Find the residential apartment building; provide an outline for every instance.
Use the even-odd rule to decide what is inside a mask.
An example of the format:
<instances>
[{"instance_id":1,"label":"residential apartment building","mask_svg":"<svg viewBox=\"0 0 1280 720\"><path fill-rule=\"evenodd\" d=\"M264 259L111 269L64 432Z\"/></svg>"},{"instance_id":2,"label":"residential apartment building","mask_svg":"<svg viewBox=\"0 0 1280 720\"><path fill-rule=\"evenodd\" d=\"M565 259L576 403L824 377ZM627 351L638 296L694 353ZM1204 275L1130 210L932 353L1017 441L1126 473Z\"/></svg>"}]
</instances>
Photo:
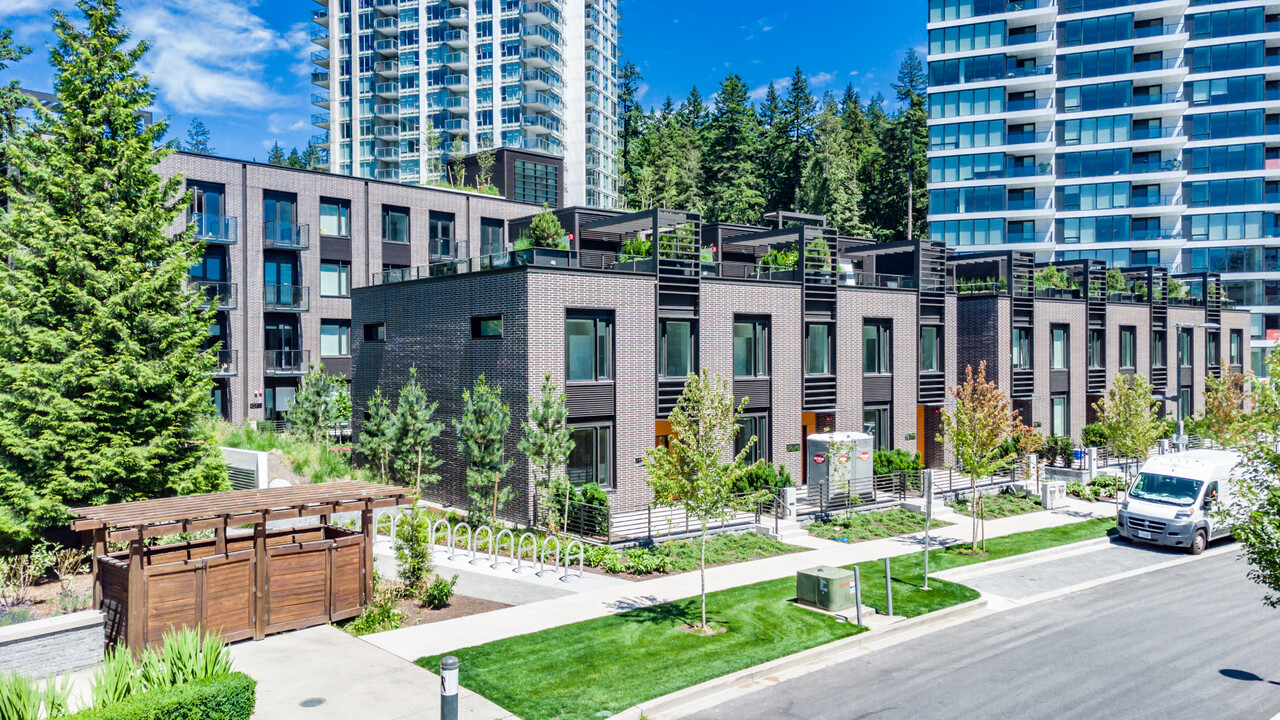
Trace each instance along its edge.
<instances>
[{"instance_id":1,"label":"residential apartment building","mask_svg":"<svg viewBox=\"0 0 1280 720\"><path fill-rule=\"evenodd\" d=\"M312 40L322 48L312 53L312 81L319 87L311 101L321 109L311 121L326 132L311 139L322 150L328 169L338 174L415 184L439 180L448 159L489 148L506 147L537 151L563 158L564 204L609 208L619 205L617 70L620 18L616 0L317 0L324 8L312 10Z\"/></svg>"},{"instance_id":2,"label":"residential apartment building","mask_svg":"<svg viewBox=\"0 0 1280 720\"><path fill-rule=\"evenodd\" d=\"M1206 376L1245 369L1251 314L1223 301L1223 282L1217 274L1201 273L1176 276L1187 292L1177 296L1169 290L1173 277L1161 266L1125 269L1122 287L1108 287L1106 264L1096 260L1069 261L1056 266L1068 277L1068 287L1037 287L1033 252L995 251L958 255L953 266L958 296L958 373L986 361L988 377L1009 395L1021 418L1047 436L1069 437L1080 443L1083 425L1097 421L1095 403L1105 396L1117 374L1141 374L1151 380L1155 393L1168 401L1162 409L1168 416L1185 418L1203 414Z\"/></svg>"},{"instance_id":3,"label":"residential apartment building","mask_svg":"<svg viewBox=\"0 0 1280 720\"><path fill-rule=\"evenodd\" d=\"M514 419L506 441L507 457L517 461L506 478L521 494L513 516L529 518L530 471L518 450L519 426L547 371L564 392L575 444L566 472L573 482L599 482L610 490L615 511L644 509L651 499L640 458L670 433L669 415L683 390L686 374L706 367L731 380L734 397L747 400L739 441L757 437L748 457L782 464L804 485L807 436L831 430L868 432L879 447L920 450L934 466L945 462L937 436L947 385L955 382L955 361L945 355L955 344L955 297L947 282L945 247L928 242L881 245L837 236L822 227L701 226L697 213L654 210L631 214L567 208L558 214L572 242L569 250L531 249L479 261L438 264L383 276L375 285L353 290L353 406L357 430L372 391L393 393L407 381L409 368L429 366L437 371L419 376L446 427L434 450L443 461L442 480L429 491L442 501L466 504L464 464L447 420L461 415L461 394L481 374L500 387ZM798 248L798 268L777 268L759 262L770 249Z\"/></svg>"},{"instance_id":4,"label":"residential apartment building","mask_svg":"<svg viewBox=\"0 0 1280 720\"><path fill-rule=\"evenodd\" d=\"M1227 297L1251 311L1252 367L1259 371L1263 352L1280 336L1280 31L1280 0L929 0L930 219L931 237L961 252L1012 250L1032 253L1036 262L1100 260L1117 267L1160 267L1171 273L1221 273Z\"/></svg>"},{"instance_id":5,"label":"residential apartment building","mask_svg":"<svg viewBox=\"0 0 1280 720\"><path fill-rule=\"evenodd\" d=\"M218 308L216 321L210 330L209 347L218 353L213 400L222 415L238 423L248 420L282 421L300 379L310 365L323 363L328 370L351 377L351 288L368 283L375 274L404 272L416 264L502 252L506 248L508 220L527 216L537 207L483 194L448 189L417 187L187 153L174 153L161 162L162 174L180 174L195 200L174 225L177 232L190 223L207 246L202 259L191 270L192 280Z\"/></svg>"}]
</instances>

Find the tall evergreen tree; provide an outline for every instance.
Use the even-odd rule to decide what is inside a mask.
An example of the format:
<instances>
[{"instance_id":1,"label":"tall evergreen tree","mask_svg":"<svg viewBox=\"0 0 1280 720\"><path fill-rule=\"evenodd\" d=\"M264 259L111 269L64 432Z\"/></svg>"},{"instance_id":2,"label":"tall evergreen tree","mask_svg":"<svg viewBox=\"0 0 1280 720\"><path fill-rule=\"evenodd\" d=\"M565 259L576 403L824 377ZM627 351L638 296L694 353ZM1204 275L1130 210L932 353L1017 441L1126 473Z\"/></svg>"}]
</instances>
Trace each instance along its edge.
<instances>
[{"instance_id":1,"label":"tall evergreen tree","mask_svg":"<svg viewBox=\"0 0 1280 720\"><path fill-rule=\"evenodd\" d=\"M641 154L645 121L645 114L639 103L638 95L642 77L637 67L631 61L625 61L619 70L618 88L619 92L618 109L620 125L619 134L621 149L621 194L628 206L637 207L641 206L638 195L639 179L643 165Z\"/></svg>"},{"instance_id":2,"label":"tall evergreen tree","mask_svg":"<svg viewBox=\"0 0 1280 720\"><path fill-rule=\"evenodd\" d=\"M19 112L30 105L30 98L22 92L19 81L15 79L0 88L0 166L4 165L2 155L4 148L12 137L16 136L21 121ZM29 46L15 45L12 40L12 28L0 28L0 71L7 69L10 64L18 61L25 55L32 51Z\"/></svg>"},{"instance_id":3,"label":"tall evergreen tree","mask_svg":"<svg viewBox=\"0 0 1280 720\"><path fill-rule=\"evenodd\" d=\"M759 116L762 129L762 140L758 163L765 197L765 211L770 212L780 209L785 191L785 182L782 176L788 140L783 117L782 101L772 80L767 87L765 97L759 108Z\"/></svg>"},{"instance_id":4,"label":"tall evergreen tree","mask_svg":"<svg viewBox=\"0 0 1280 720\"><path fill-rule=\"evenodd\" d=\"M51 52L58 111L35 107L35 127L14 140L8 158L17 175L7 188L11 211L0 232L0 304L0 545L23 545L35 539L42 530L67 522L67 507L215 490L226 487L226 467L202 419L210 417L213 357L203 349L214 312L200 309L202 297L186 287L188 270L203 251L188 229L174 235L171 229L189 202L179 177L160 178L155 165L171 151L157 146L167 123L139 124L137 113L154 104L154 94L136 66L149 47L145 41L131 46L115 0L80 0L83 23L75 23L59 10L53 13L57 43Z\"/></svg>"},{"instance_id":5,"label":"tall evergreen tree","mask_svg":"<svg viewBox=\"0 0 1280 720\"><path fill-rule=\"evenodd\" d=\"M306 163L296 147L291 149L291 150L284 163L284 165L288 167L302 169L306 167Z\"/></svg>"},{"instance_id":6,"label":"tall evergreen tree","mask_svg":"<svg viewBox=\"0 0 1280 720\"><path fill-rule=\"evenodd\" d=\"M187 142L184 149L190 152L205 154L212 154L216 151L210 146L210 132L204 123L198 118L192 118L189 124L187 132Z\"/></svg>"},{"instance_id":7,"label":"tall evergreen tree","mask_svg":"<svg viewBox=\"0 0 1280 720\"><path fill-rule=\"evenodd\" d=\"M392 452L395 446L395 416L387 399L382 395L381 388L376 388L368 400L367 417L360 425L360 430L357 442L357 450L366 462L375 463L380 481L385 483L390 481Z\"/></svg>"},{"instance_id":8,"label":"tall evergreen tree","mask_svg":"<svg viewBox=\"0 0 1280 720\"><path fill-rule=\"evenodd\" d=\"M704 166L706 220L737 223L757 223L763 211L765 199L761 189L758 159L761 137L761 129L758 117L751 106L747 86L737 74L731 74L721 84L707 131L707 151Z\"/></svg>"},{"instance_id":9,"label":"tall evergreen tree","mask_svg":"<svg viewBox=\"0 0 1280 720\"><path fill-rule=\"evenodd\" d=\"M817 123L814 145L803 176L801 206L804 212L827 215L828 224L843 234L861 236L868 235L868 229L861 223L860 208L861 192L857 181L850 133L845 127L840 111L834 99L827 97Z\"/></svg>"},{"instance_id":10,"label":"tall evergreen tree","mask_svg":"<svg viewBox=\"0 0 1280 720\"><path fill-rule=\"evenodd\" d=\"M536 520L541 505L546 504L553 494L557 496L565 494L569 486L563 474L563 469L569 455L573 451L572 429L567 422L566 394L559 389L548 370L544 377L538 397L529 396L529 420L522 424L524 435L517 446L527 457L535 470L533 483L535 494L533 505Z\"/></svg>"},{"instance_id":11,"label":"tall evergreen tree","mask_svg":"<svg viewBox=\"0 0 1280 720\"><path fill-rule=\"evenodd\" d=\"M786 135L780 159L779 195L778 200L780 209L795 209L799 207L800 189L804 168L811 148L814 118L817 105L809 90L808 83L801 69L797 66L781 106L782 111L779 121L781 134Z\"/></svg>"},{"instance_id":12,"label":"tall evergreen tree","mask_svg":"<svg viewBox=\"0 0 1280 720\"><path fill-rule=\"evenodd\" d=\"M410 479L420 495L424 493L426 485L437 483L440 475L429 472L443 463L433 453L432 442L443 431L443 423L431 420L438 404L427 400L426 392L416 380L416 367L410 367L410 381L404 385L399 394L394 420L392 455L399 477Z\"/></svg>"},{"instance_id":13,"label":"tall evergreen tree","mask_svg":"<svg viewBox=\"0 0 1280 720\"><path fill-rule=\"evenodd\" d=\"M308 144L302 156L303 167L310 170L320 170L319 166L323 156L321 148L315 145Z\"/></svg>"},{"instance_id":14,"label":"tall evergreen tree","mask_svg":"<svg viewBox=\"0 0 1280 720\"><path fill-rule=\"evenodd\" d=\"M269 150L267 162L272 165L283 166L285 163L285 154L282 148L277 141L273 145L271 149Z\"/></svg>"},{"instance_id":15,"label":"tall evergreen tree","mask_svg":"<svg viewBox=\"0 0 1280 720\"><path fill-rule=\"evenodd\" d=\"M462 417L453 421L459 452L467 461L467 488L472 510L479 517L486 517L491 524L496 522L499 514L513 494L511 488L501 486L501 480L513 464L504 458L504 440L511 421L510 407L501 400L501 387L488 384L482 373L477 379L472 389L463 391L464 410Z\"/></svg>"}]
</instances>

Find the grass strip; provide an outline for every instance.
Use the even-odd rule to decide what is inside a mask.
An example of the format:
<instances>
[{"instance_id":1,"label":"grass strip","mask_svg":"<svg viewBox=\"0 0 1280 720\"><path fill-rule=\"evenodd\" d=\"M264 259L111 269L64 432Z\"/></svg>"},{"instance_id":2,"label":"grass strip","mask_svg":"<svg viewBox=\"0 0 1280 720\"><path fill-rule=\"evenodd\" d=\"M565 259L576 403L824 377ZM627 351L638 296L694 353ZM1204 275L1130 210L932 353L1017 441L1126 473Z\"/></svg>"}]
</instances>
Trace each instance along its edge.
<instances>
[{"instance_id":1,"label":"grass strip","mask_svg":"<svg viewBox=\"0 0 1280 720\"><path fill-rule=\"evenodd\" d=\"M680 630L680 626L698 619L699 599L695 597L451 651L461 661L461 683L521 717L554 720L590 720L702 682L862 632L866 629L794 606L795 579L783 578L708 594L708 618L714 623L728 627L727 632L702 638ZM1115 523L1104 518L988 540L986 555L966 555L967 546L932 550L930 556L931 572L1105 536ZM978 598L978 592L965 586L932 578L929 591L922 590L923 552L892 559L895 615L916 616ZM883 608L885 590L882 560L860 563L864 604ZM441 654L417 660L422 667L438 670Z\"/></svg>"},{"instance_id":2,"label":"grass strip","mask_svg":"<svg viewBox=\"0 0 1280 720\"><path fill-rule=\"evenodd\" d=\"M925 527L925 518L921 514L901 508L893 508L889 510L861 512L850 512L835 516L826 521L814 522L807 527L811 535L821 538L850 543L908 534L923 531ZM932 526L936 528L950 526L949 522L934 520Z\"/></svg>"}]
</instances>

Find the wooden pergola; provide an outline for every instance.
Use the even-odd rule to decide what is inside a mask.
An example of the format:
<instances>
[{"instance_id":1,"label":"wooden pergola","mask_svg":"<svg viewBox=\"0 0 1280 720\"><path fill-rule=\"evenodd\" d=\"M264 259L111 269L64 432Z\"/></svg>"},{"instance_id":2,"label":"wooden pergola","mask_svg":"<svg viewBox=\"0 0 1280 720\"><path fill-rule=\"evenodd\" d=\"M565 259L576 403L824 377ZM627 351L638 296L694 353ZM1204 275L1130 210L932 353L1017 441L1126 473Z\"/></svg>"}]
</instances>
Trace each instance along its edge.
<instances>
[{"instance_id":1,"label":"wooden pergola","mask_svg":"<svg viewBox=\"0 0 1280 720\"><path fill-rule=\"evenodd\" d=\"M123 642L136 651L159 642L171 628L198 627L219 633L229 642L358 616L373 592L374 510L413 503L410 489L380 484L348 481L258 490L244 490L148 500L74 509L72 528L88 535L92 543L94 606L105 612L108 641ZM166 544L147 544L150 539L177 534L213 530L213 538ZM360 530L350 530L329 524L334 513L360 512ZM267 522L311 517L319 517L319 524L268 530ZM128 551L108 553L108 542L129 542ZM252 531L236 529L252 525Z\"/></svg>"}]
</instances>

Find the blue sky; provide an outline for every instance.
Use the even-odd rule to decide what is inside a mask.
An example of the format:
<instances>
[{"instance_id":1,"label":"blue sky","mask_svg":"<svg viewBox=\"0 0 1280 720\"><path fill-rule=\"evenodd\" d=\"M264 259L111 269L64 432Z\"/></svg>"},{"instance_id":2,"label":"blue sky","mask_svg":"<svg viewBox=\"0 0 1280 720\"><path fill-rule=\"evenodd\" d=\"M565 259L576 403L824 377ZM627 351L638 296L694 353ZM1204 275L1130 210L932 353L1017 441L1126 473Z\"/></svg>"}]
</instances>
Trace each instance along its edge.
<instances>
[{"instance_id":1,"label":"blue sky","mask_svg":"<svg viewBox=\"0 0 1280 720\"><path fill-rule=\"evenodd\" d=\"M906 48L925 49L925 0L797 2L623 0L623 55L639 66L644 76L641 100L647 106L659 105L668 94L678 103L695 83L708 99L729 72L738 73L758 97L771 79L785 84L797 65L804 70L816 95L827 89L839 94L849 81L867 97L878 91L892 96L890 85ZM157 91L156 111L171 118L170 135L183 136L191 117L200 117L211 130L211 144L219 155L262 160L276 139L285 147L302 146L318 129L310 125L311 96L309 53L320 48L308 41L310 11L321 7L310 0L121 0L127 27L153 45L143 63ZM47 55L51 41L49 11L55 8L74 11L72 0L0 0L0 25L12 27L18 42L34 47L34 53L0 76L3 81L15 77L32 89L50 89L52 78Z\"/></svg>"}]
</instances>

